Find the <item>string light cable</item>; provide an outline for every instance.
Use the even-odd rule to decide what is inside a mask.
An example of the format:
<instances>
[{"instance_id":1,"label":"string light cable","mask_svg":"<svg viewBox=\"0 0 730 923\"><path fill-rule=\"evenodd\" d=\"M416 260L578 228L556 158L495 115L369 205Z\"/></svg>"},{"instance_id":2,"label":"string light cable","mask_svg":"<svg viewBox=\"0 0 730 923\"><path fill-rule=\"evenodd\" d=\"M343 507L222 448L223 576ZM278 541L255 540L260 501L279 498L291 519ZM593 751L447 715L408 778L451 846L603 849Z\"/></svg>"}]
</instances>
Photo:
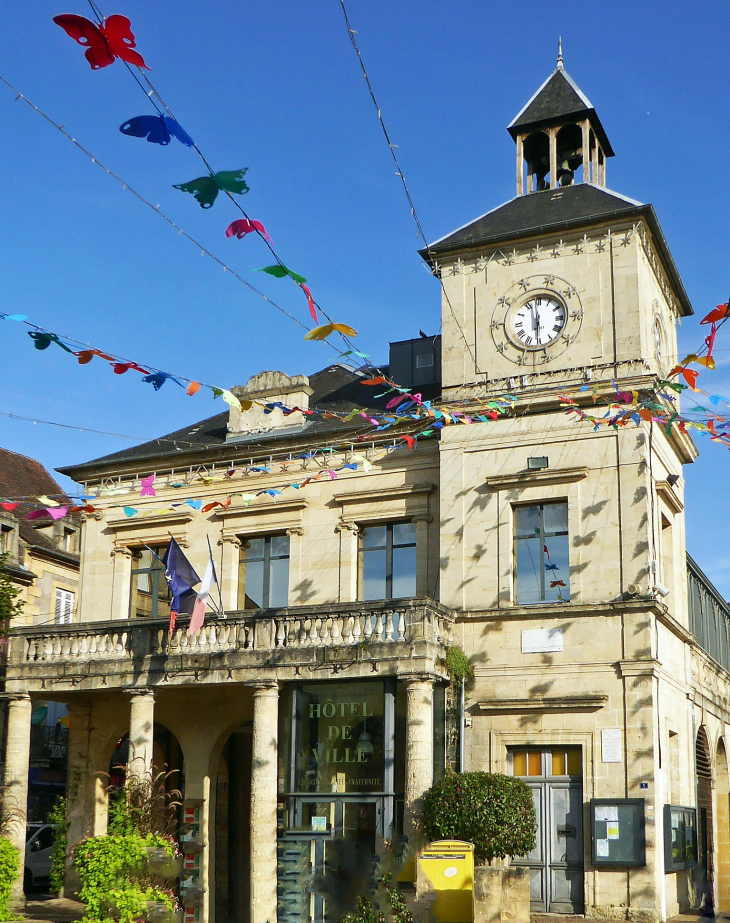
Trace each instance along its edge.
<instances>
[{"instance_id":1,"label":"string light cable","mask_svg":"<svg viewBox=\"0 0 730 923\"><path fill-rule=\"evenodd\" d=\"M179 123L178 119L159 91L153 84L145 70L123 61L125 67L135 82L152 105L159 116L163 117L163 110L175 121ZM267 247L278 265L283 270L287 277L295 281L290 275L290 271L277 252L267 234L263 232L257 227L241 204L229 190L222 190L227 197L250 224L254 231ZM191 138L192 146L211 175L215 173L214 169L197 143ZM106 19L97 4L92 0L88 0L92 13L102 27ZM312 296L312 301L321 314L332 324L333 319ZM337 331L350 350L354 348L348 337L342 331ZM149 89L145 90L143 80Z\"/></svg>"},{"instance_id":2,"label":"string light cable","mask_svg":"<svg viewBox=\"0 0 730 923\"><path fill-rule=\"evenodd\" d=\"M418 235L423 242L429 258L435 269L435 260L416 210L406 179L405 174L398 159L396 152L397 145L392 142L363 59L356 37L357 32L352 27L344 0L340 0L340 3L351 43L356 54L384 136L396 168L396 176L400 179L413 218L417 227ZM458 328L465 346L477 370L477 360L449 297L440 273L432 272L438 280L452 317Z\"/></svg>"},{"instance_id":3,"label":"string light cable","mask_svg":"<svg viewBox=\"0 0 730 923\"><path fill-rule=\"evenodd\" d=\"M290 319L300 327L308 332L312 329L244 278L224 261L201 243L155 205L95 156L75 138L60 124L42 110L4 77L0 74L0 81L16 94L16 100L22 100L79 149L90 161L98 166L141 202L158 215L200 250L202 254L206 255L219 265L224 272L228 272L250 290ZM329 341L324 341L342 357L347 357Z\"/></svg>"}]
</instances>

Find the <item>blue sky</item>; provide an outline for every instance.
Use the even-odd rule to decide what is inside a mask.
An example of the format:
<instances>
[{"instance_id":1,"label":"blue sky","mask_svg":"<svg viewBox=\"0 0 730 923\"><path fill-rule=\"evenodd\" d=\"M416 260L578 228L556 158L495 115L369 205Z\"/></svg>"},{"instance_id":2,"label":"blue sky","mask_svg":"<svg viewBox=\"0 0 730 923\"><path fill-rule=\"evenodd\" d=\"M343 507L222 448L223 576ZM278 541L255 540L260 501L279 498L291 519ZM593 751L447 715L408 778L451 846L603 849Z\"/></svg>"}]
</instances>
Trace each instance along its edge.
<instances>
[{"instance_id":1,"label":"blue sky","mask_svg":"<svg viewBox=\"0 0 730 923\"><path fill-rule=\"evenodd\" d=\"M554 67L558 32L562 32L566 69L596 107L617 153L607 170L610 188L654 205L698 316L682 325L683 345L694 350L703 337L698 318L730 294L728 255L728 15L725 3L703 2L700 15L688 16L686 2L592 4L551 17L543 3L349 0L348 11L428 237L435 239L514 195L514 147L505 127ZM416 233L346 33L338 0L271 0L259 3L126 0L103 11L128 15L153 81L217 170L248 167L245 209L266 224L288 266L307 277L317 299L335 319L350 322L360 331L359 348L385 361L388 341L439 329L440 289L420 263ZM0 311L28 314L36 323L135 360L225 386L239 384L264 367L308 374L332 361L325 345L304 343L297 327L224 273L81 154L7 89L0 88L0 151L4 176L0 230ZM225 240L224 229L238 215L226 201L206 212L172 185L202 175L196 155L174 141L167 149L119 134L122 121L153 111L120 63L92 73L80 48L51 21L58 12L90 13L83 1L3 0L4 49L0 72L123 178L288 310L304 318L306 305L297 287L250 271L271 262L260 240ZM81 367L58 349L36 352L19 326L0 328L3 348L0 411L149 438L219 411L220 406L202 393L191 399L170 383L157 394L131 374L117 378L100 362ZM688 548L726 596L730 595L730 551L722 547L730 512L728 451L700 438L701 459L686 472ZM48 468L82 461L133 444L125 440L0 418L0 445L39 458ZM720 335L711 391L730 393L730 334Z\"/></svg>"}]
</instances>

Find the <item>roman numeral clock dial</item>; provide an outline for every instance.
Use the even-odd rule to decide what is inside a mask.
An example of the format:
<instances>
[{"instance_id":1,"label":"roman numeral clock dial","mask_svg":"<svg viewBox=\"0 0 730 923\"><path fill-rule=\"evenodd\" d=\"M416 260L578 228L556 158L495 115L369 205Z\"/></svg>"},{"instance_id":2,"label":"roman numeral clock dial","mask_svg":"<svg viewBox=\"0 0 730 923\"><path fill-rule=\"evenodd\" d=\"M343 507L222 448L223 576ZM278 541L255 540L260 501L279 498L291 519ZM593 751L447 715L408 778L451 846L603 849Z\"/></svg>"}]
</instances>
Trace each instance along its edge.
<instances>
[{"instance_id":1,"label":"roman numeral clock dial","mask_svg":"<svg viewBox=\"0 0 730 923\"><path fill-rule=\"evenodd\" d=\"M580 330L583 316L583 311L579 295L575 287L565 280L554 276L539 275L521 279L512 285L497 302L493 312L490 328L494 344L499 353L518 365L542 365L559 355L574 341Z\"/></svg>"},{"instance_id":2,"label":"roman numeral clock dial","mask_svg":"<svg viewBox=\"0 0 730 923\"><path fill-rule=\"evenodd\" d=\"M555 340L564 328L567 314L565 306L555 298L546 296L535 296L522 304L515 314L513 320L513 328L516 338L524 345L531 348L548 346Z\"/></svg>"}]
</instances>

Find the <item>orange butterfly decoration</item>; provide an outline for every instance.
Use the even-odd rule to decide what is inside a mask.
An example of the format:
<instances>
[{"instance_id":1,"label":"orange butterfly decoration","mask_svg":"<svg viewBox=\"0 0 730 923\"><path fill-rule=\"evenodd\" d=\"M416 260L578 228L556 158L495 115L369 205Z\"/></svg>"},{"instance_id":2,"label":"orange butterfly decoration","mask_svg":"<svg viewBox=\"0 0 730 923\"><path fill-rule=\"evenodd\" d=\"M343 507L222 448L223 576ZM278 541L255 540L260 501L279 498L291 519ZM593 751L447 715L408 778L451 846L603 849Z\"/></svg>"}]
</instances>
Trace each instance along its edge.
<instances>
[{"instance_id":1,"label":"orange butterfly decoration","mask_svg":"<svg viewBox=\"0 0 730 923\"><path fill-rule=\"evenodd\" d=\"M307 333L304 338L306 340L312 340L319 341L327 339L333 332L338 332L345 336L355 336L359 333L353 328L347 324L343 323L331 323L314 328Z\"/></svg>"}]
</instances>

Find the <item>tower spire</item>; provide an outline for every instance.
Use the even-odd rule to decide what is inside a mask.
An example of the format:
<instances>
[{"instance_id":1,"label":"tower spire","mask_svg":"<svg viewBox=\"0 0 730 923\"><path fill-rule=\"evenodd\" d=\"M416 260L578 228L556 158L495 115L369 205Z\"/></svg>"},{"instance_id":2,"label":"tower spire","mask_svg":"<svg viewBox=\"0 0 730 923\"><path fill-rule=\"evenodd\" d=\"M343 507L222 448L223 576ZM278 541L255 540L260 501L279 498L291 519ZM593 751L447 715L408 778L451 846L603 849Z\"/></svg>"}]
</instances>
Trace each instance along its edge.
<instances>
[{"instance_id":1,"label":"tower spire","mask_svg":"<svg viewBox=\"0 0 730 923\"><path fill-rule=\"evenodd\" d=\"M564 63L562 47L562 38L560 35L559 40L558 51L557 64L557 68L562 71L564 67Z\"/></svg>"}]
</instances>

